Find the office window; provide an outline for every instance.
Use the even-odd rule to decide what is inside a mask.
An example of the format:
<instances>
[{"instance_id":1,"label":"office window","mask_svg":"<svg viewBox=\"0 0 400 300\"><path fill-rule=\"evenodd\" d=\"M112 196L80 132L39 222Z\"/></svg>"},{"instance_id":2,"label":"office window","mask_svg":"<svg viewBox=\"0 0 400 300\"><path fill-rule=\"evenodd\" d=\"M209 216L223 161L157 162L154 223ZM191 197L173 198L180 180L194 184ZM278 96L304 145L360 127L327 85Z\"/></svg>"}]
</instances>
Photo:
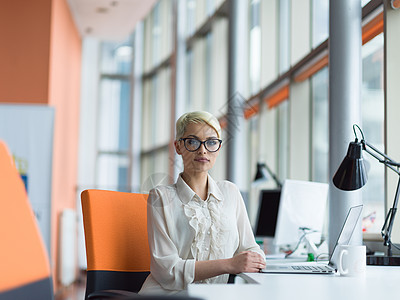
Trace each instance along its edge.
<instances>
[{"instance_id":1,"label":"office window","mask_svg":"<svg viewBox=\"0 0 400 300\"><path fill-rule=\"evenodd\" d=\"M212 25L212 45L210 61L210 68L209 81L210 95L209 110L217 117L219 117L227 112L228 88L228 22L227 18L217 18Z\"/></svg>"},{"instance_id":2,"label":"office window","mask_svg":"<svg viewBox=\"0 0 400 300\"><path fill-rule=\"evenodd\" d=\"M384 63L383 40L383 34L380 34L366 44L362 48L362 128L366 140L371 144L381 151L385 153L384 140L384 106L383 67ZM369 168L368 175L368 183L362 188L363 201L365 206L363 212L364 217L369 217L372 222L366 222L367 225L366 232L380 232L381 227L384 222L384 212L385 190L384 185L385 171L385 167L373 158L368 153L363 153L363 157L368 163Z\"/></svg>"},{"instance_id":3,"label":"office window","mask_svg":"<svg viewBox=\"0 0 400 300\"><path fill-rule=\"evenodd\" d=\"M155 75L150 79L146 80L144 84L143 103L143 111L142 126L143 130L142 139L142 152L141 157L142 161L141 170L141 190L146 192L151 187L142 185L148 185L154 176L158 177L162 174L168 177L169 167L169 163L174 163L169 158L169 150L168 146L171 138L171 123L170 78L170 68L163 68Z\"/></svg>"},{"instance_id":4,"label":"office window","mask_svg":"<svg viewBox=\"0 0 400 300\"><path fill-rule=\"evenodd\" d=\"M206 39L203 37L195 40L193 43L192 53L193 57L191 67L191 73L187 75L190 76L191 84L191 92L190 96L191 102L191 106L187 108L190 110L205 110L206 96Z\"/></svg>"},{"instance_id":5,"label":"office window","mask_svg":"<svg viewBox=\"0 0 400 300\"><path fill-rule=\"evenodd\" d=\"M261 47L261 60L260 81L261 89L275 80L278 75L278 70L279 64L278 59L280 51L278 42L280 37L278 30L279 26L279 16L277 13L279 5L277 0L272 1L270 0L261 0L260 7Z\"/></svg>"},{"instance_id":6,"label":"office window","mask_svg":"<svg viewBox=\"0 0 400 300\"><path fill-rule=\"evenodd\" d=\"M152 57L151 61L153 66L155 66L160 61L160 57L161 35L162 31L161 22L160 9L161 3L159 0L155 5L153 10L153 14L152 35L152 42L151 57Z\"/></svg>"},{"instance_id":7,"label":"office window","mask_svg":"<svg viewBox=\"0 0 400 300\"><path fill-rule=\"evenodd\" d=\"M312 47L314 48L316 47L328 38L329 30L329 0L312 0Z\"/></svg>"},{"instance_id":8,"label":"office window","mask_svg":"<svg viewBox=\"0 0 400 300\"><path fill-rule=\"evenodd\" d=\"M96 184L99 188L103 189L107 189L120 191L125 192L130 192L131 190L129 182L129 169L130 161L128 155L115 154L99 153L97 161Z\"/></svg>"},{"instance_id":9,"label":"office window","mask_svg":"<svg viewBox=\"0 0 400 300\"><path fill-rule=\"evenodd\" d=\"M278 36L279 40L279 65L278 69L280 74L281 74L288 70L290 66L290 14L291 0L280 0L279 3L279 24L278 28L279 34Z\"/></svg>"},{"instance_id":10,"label":"office window","mask_svg":"<svg viewBox=\"0 0 400 300\"><path fill-rule=\"evenodd\" d=\"M170 68L168 67L160 70L154 78L156 85L152 93L152 99L153 121L152 125L153 129L154 145L157 147L163 146L169 143L171 136L171 79L171 75Z\"/></svg>"},{"instance_id":11,"label":"office window","mask_svg":"<svg viewBox=\"0 0 400 300\"><path fill-rule=\"evenodd\" d=\"M248 183L249 199L247 204L248 212L251 222L253 225L258 206L259 194L259 188L253 184L253 182L257 169L257 163L260 162L266 163L260 157L259 149L260 147L260 137L259 124L260 118L258 114L247 120L248 125L246 146L247 144L247 157Z\"/></svg>"},{"instance_id":12,"label":"office window","mask_svg":"<svg viewBox=\"0 0 400 300\"><path fill-rule=\"evenodd\" d=\"M169 57L172 51L173 39L173 23L172 10L173 4L171 0L163 0L157 2L149 15L144 19L144 39L143 43L144 51L144 72L149 72L155 67L167 58Z\"/></svg>"},{"instance_id":13,"label":"office window","mask_svg":"<svg viewBox=\"0 0 400 300\"><path fill-rule=\"evenodd\" d=\"M101 56L100 67L101 73L100 78L98 112L97 135L96 179L96 186L100 188L117 190L122 191L130 191L130 169L131 163L130 159L131 129L131 81L132 49L130 39L126 42L122 43L102 43L100 52Z\"/></svg>"},{"instance_id":14,"label":"office window","mask_svg":"<svg viewBox=\"0 0 400 300\"><path fill-rule=\"evenodd\" d=\"M260 81L261 59L261 39L260 16L260 0L250 0L250 17L249 52L249 79L250 83L249 88L250 94L252 95L260 90Z\"/></svg>"},{"instance_id":15,"label":"office window","mask_svg":"<svg viewBox=\"0 0 400 300\"><path fill-rule=\"evenodd\" d=\"M132 59L132 44L131 40L127 40L127 41L120 44L116 43L102 43L101 48L101 60L100 67L101 73L106 74L121 74L128 75L131 73Z\"/></svg>"},{"instance_id":16,"label":"office window","mask_svg":"<svg viewBox=\"0 0 400 300\"><path fill-rule=\"evenodd\" d=\"M187 30L186 32L187 36L190 36L195 32L196 28L196 21L195 17L196 9L196 1L194 0L187 0L186 3L186 26Z\"/></svg>"},{"instance_id":17,"label":"office window","mask_svg":"<svg viewBox=\"0 0 400 300\"><path fill-rule=\"evenodd\" d=\"M173 2L175 1L169 0L161 0L160 3L160 12L159 10L160 18L159 22L157 25L158 28L160 28L159 39L159 45L158 52L159 50L158 59L156 65L168 58L171 54L173 50L174 38L173 29L174 31L173 24Z\"/></svg>"},{"instance_id":18,"label":"office window","mask_svg":"<svg viewBox=\"0 0 400 300\"><path fill-rule=\"evenodd\" d=\"M212 81L211 83L212 77L212 59L213 37L213 32L208 32L205 38L206 47L205 52L205 105L204 103L205 110L210 111L211 105L211 89Z\"/></svg>"},{"instance_id":19,"label":"office window","mask_svg":"<svg viewBox=\"0 0 400 300\"><path fill-rule=\"evenodd\" d=\"M142 150L146 150L151 149L152 145L152 131L151 133L152 128L151 124L152 120L152 110L151 93L151 89L152 85L151 80L144 80L143 82L143 86L142 117L142 127L141 125L142 130L141 139L142 137L141 144Z\"/></svg>"},{"instance_id":20,"label":"office window","mask_svg":"<svg viewBox=\"0 0 400 300\"><path fill-rule=\"evenodd\" d=\"M311 78L312 115L312 134L311 173L312 181L328 183L329 181L329 169L328 171L329 164L328 160L329 150L329 113L328 92L329 72L327 66Z\"/></svg>"},{"instance_id":21,"label":"office window","mask_svg":"<svg viewBox=\"0 0 400 300\"><path fill-rule=\"evenodd\" d=\"M290 2L290 21L289 25L290 31L290 42L289 46L290 58L290 64L294 65L309 53L311 46L311 24L312 20L311 13L311 5L310 0L294 0Z\"/></svg>"},{"instance_id":22,"label":"office window","mask_svg":"<svg viewBox=\"0 0 400 300\"><path fill-rule=\"evenodd\" d=\"M205 11L206 9L206 14L208 17L212 15L215 10L215 0L206 0L206 4Z\"/></svg>"},{"instance_id":23,"label":"office window","mask_svg":"<svg viewBox=\"0 0 400 300\"><path fill-rule=\"evenodd\" d=\"M258 152L259 150L258 158L260 161L265 162L274 173L277 174L277 165L278 149L277 145L278 135L278 124L277 119L278 117L277 108L269 109L266 103L264 102L260 106L259 123L259 145Z\"/></svg>"},{"instance_id":24,"label":"office window","mask_svg":"<svg viewBox=\"0 0 400 300\"><path fill-rule=\"evenodd\" d=\"M153 13L151 13L145 18L144 23L144 28L143 49L143 70L144 72L148 72L152 67L152 45L153 41L152 34L153 36L152 29L152 25Z\"/></svg>"},{"instance_id":25,"label":"office window","mask_svg":"<svg viewBox=\"0 0 400 300\"><path fill-rule=\"evenodd\" d=\"M186 77L187 75L185 82L186 93L186 97L185 110L189 110L189 109L192 105L192 96L191 96L193 92L192 84L193 60L193 53L191 49L189 49L186 53Z\"/></svg>"},{"instance_id":26,"label":"office window","mask_svg":"<svg viewBox=\"0 0 400 300\"><path fill-rule=\"evenodd\" d=\"M106 78L101 80L100 85L99 122L98 126L99 130L98 140L98 144L100 151L112 151L116 152L129 150L130 132L130 111L131 107L130 98L130 84L129 80L111 79Z\"/></svg>"},{"instance_id":27,"label":"office window","mask_svg":"<svg viewBox=\"0 0 400 300\"><path fill-rule=\"evenodd\" d=\"M278 176L282 181L288 177L288 165L289 143L289 106L288 101L284 101L277 107L278 121L278 132L277 136L278 140L278 149L277 153L278 165Z\"/></svg>"}]
</instances>

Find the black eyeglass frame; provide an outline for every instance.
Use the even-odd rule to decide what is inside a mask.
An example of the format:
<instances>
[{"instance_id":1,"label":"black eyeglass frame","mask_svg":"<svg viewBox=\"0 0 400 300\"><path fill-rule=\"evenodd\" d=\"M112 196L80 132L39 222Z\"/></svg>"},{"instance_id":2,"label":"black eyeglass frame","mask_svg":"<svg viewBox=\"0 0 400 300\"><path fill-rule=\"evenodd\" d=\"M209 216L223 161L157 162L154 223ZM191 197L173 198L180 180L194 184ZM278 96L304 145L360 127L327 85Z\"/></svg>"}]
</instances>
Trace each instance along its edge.
<instances>
[{"instance_id":1,"label":"black eyeglass frame","mask_svg":"<svg viewBox=\"0 0 400 300\"><path fill-rule=\"evenodd\" d=\"M184 145L187 151L191 152L195 152L201 147L202 143L207 151L212 153L216 152L220 149L222 144L222 141L223 140L214 138L205 140L205 141L201 141L195 138L180 138L179 141L183 141L184 143ZM200 143L198 147L197 148L193 150L189 150L186 145L186 140L190 140L189 139L198 141ZM213 151L209 150L206 145L206 141L207 142L209 141L217 141L219 142L219 146L217 150Z\"/></svg>"}]
</instances>

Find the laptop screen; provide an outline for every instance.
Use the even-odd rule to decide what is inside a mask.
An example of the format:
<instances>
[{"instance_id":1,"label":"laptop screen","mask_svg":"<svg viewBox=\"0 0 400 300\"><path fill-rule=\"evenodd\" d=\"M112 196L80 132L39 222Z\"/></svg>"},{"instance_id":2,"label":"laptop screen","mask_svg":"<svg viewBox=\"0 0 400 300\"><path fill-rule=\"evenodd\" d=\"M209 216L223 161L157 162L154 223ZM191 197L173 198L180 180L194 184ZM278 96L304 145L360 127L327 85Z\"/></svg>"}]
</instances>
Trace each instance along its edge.
<instances>
[{"instance_id":1,"label":"laptop screen","mask_svg":"<svg viewBox=\"0 0 400 300\"><path fill-rule=\"evenodd\" d=\"M363 205L359 205L357 206L351 207L348 213L342 228L332 252L329 260L329 264L331 265L335 265L336 267L337 256L337 251L338 245L347 245L349 244L354 231L363 208Z\"/></svg>"}]
</instances>

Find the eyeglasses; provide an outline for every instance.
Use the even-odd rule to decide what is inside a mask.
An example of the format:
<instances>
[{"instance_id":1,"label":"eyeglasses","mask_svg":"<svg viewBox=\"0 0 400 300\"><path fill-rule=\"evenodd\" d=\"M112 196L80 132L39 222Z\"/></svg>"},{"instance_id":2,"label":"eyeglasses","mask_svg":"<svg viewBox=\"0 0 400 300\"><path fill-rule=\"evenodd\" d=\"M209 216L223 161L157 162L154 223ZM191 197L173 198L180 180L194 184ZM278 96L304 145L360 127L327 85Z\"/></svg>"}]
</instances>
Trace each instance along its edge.
<instances>
[{"instance_id":1,"label":"eyeglasses","mask_svg":"<svg viewBox=\"0 0 400 300\"><path fill-rule=\"evenodd\" d=\"M203 143L205 148L205 149L210 152L215 152L219 150L221 146L222 142L222 140L218 139L210 139L203 141L193 138L180 138L179 141L184 141L184 145L187 150L191 152L195 152L196 151L200 148Z\"/></svg>"}]
</instances>

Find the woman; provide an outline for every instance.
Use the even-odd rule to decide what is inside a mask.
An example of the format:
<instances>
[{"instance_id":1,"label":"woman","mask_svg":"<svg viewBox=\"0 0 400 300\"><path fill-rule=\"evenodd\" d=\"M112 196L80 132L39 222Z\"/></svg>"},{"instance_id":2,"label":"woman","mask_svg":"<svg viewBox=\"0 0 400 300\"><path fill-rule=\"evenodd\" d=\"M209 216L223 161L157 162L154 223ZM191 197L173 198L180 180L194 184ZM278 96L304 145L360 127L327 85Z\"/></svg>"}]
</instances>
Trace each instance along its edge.
<instances>
[{"instance_id":1,"label":"woman","mask_svg":"<svg viewBox=\"0 0 400 300\"><path fill-rule=\"evenodd\" d=\"M167 186L159 186L150 191L148 211L148 234L151 257L151 273L144 283L140 293L171 293L183 290L191 283L226 283L230 274L236 274L242 272L256 272L265 267L264 254L255 242L242 197L238 189L233 183L226 181L215 182L208 173L213 166L218 156L221 145L221 130L218 120L208 112L197 111L181 115L176 124L176 139L174 143L177 154L182 156L184 169L175 184Z\"/></svg>"}]
</instances>

